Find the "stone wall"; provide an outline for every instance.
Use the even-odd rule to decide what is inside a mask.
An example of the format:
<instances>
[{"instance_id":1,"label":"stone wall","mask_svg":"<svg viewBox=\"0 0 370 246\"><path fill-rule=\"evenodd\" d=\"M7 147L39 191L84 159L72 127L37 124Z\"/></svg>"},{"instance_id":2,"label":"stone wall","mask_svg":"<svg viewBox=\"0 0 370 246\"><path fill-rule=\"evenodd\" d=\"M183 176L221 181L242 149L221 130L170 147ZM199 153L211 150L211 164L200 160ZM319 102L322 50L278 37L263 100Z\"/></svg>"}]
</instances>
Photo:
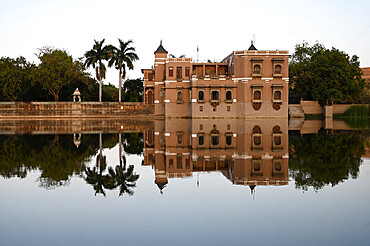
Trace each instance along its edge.
<instances>
[{"instance_id":1,"label":"stone wall","mask_svg":"<svg viewBox=\"0 0 370 246\"><path fill-rule=\"evenodd\" d=\"M154 121L149 120L125 119L91 119L86 118L82 119L0 119L0 135L9 134L67 134L76 133L85 134L108 133L133 132L143 132L154 128Z\"/></svg>"},{"instance_id":2,"label":"stone wall","mask_svg":"<svg viewBox=\"0 0 370 246\"><path fill-rule=\"evenodd\" d=\"M135 103L125 102L121 103L115 102L83 102L79 103L67 102L32 102L28 103L18 102L0 102L0 114L1 118L8 117L45 117L49 118L52 117L59 118L57 117L68 118L82 118L86 117L99 118L134 117L149 116L153 115L154 111L153 105L145 105L142 103Z\"/></svg>"}]
</instances>

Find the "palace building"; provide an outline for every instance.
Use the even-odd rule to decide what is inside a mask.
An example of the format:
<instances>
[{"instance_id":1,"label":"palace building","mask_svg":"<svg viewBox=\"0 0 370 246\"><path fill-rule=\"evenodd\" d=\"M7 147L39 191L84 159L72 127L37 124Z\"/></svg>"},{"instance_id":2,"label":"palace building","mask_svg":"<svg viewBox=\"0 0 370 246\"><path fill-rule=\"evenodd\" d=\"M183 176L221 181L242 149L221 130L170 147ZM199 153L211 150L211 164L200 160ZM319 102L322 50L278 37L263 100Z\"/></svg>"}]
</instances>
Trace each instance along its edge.
<instances>
[{"instance_id":1,"label":"palace building","mask_svg":"<svg viewBox=\"0 0 370 246\"><path fill-rule=\"evenodd\" d=\"M144 76L144 104L154 104L155 110L155 115L168 117L215 118L278 117L288 118L288 86L289 82L288 69L288 62L289 56L288 51L270 50L257 50L252 42L248 50L234 51L220 62L210 63L201 63L190 58L169 58L168 53L161 43L156 51L153 69L142 69Z\"/></svg>"}]
</instances>

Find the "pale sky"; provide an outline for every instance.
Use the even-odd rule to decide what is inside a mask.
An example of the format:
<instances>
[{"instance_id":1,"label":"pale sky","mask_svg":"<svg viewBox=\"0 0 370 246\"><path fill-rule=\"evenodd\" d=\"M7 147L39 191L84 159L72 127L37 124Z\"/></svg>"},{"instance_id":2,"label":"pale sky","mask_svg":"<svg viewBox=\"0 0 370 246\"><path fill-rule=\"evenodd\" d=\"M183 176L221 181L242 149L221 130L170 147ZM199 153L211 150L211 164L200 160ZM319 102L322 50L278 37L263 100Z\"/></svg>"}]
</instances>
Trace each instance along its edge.
<instances>
[{"instance_id":1,"label":"pale sky","mask_svg":"<svg viewBox=\"0 0 370 246\"><path fill-rule=\"evenodd\" d=\"M254 34L257 50L288 50L293 54L295 45L306 41L312 44L317 40L328 48L334 47L345 52L351 56L355 54L360 57L361 67L370 67L370 0L362 0L253 0L204 1L198 0L177 1L165 0L132 1L120 0L66 0L62 1L46 0L0 0L0 57L7 56L14 58L23 56L37 64L36 49L47 45L66 50L75 58L82 57L85 51L90 50L96 40L106 39L105 44L118 45L118 38L125 40L132 39L140 60L134 64L135 68L127 74L131 78L142 77L140 69L152 67L154 60L154 52L162 39L163 45L168 52L178 56L183 54L196 60L197 54L196 50L199 45L199 60L220 60L235 50L243 50L249 47ZM118 84L118 70L109 69L105 83Z\"/></svg>"}]
</instances>

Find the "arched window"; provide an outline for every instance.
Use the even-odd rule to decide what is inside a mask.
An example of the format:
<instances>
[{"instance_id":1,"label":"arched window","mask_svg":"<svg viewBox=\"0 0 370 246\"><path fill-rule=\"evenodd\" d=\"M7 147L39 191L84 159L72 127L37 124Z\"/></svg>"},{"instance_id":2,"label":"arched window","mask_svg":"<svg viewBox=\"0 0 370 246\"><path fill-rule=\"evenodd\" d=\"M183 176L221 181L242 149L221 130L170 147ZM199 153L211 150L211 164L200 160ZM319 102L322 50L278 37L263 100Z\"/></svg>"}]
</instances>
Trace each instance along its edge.
<instances>
[{"instance_id":1,"label":"arched window","mask_svg":"<svg viewBox=\"0 0 370 246\"><path fill-rule=\"evenodd\" d=\"M198 136L198 144L199 146L203 146L204 144L204 137L205 136L202 135Z\"/></svg>"},{"instance_id":2,"label":"arched window","mask_svg":"<svg viewBox=\"0 0 370 246\"><path fill-rule=\"evenodd\" d=\"M153 104L153 92L152 91L148 91L148 96L147 103L149 104Z\"/></svg>"},{"instance_id":3,"label":"arched window","mask_svg":"<svg viewBox=\"0 0 370 246\"><path fill-rule=\"evenodd\" d=\"M254 148L259 147L261 146L262 142L262 132L260 127L258 126L254 126L253 131L252 129L253 134L252 136L253 142L253 146Z\"/></svg>"},{"instance_id":4,"label":"arched window","mask_svg":"<svg viewBox=\"0 0 370 246\"><path fill-rule=\"evenodd\" d=\"M274 100L281 100L282 99L282 95L281 91L275 91L274 94Z\"/></svg>"},{"instance_id":5,"label":"arched window","mask_svg":"<svg viewBox=\"0 0 370 246\"><path fill-rule=\"evenodd\" d=\"M226 100L231 101L232 99L232 92L231 91L227 91L226 94Z\"/></svg>"},{"instance_id":6,"label":"arched window","mask_svg":"<svg viewBox=\"0 0 370 246\"><path fill-rule=\"evenodd\" d=\"M217 91L212 91L211 94L211 100L219 100L219 92Z\"/></svg>"},{"instance_id":7,"label":"arched window","mask_svg":"<svg viewBox=\"0 0 370 246\"><path fill-rule=\"evenodd\" d=\"M261 100L262 99L262 95L261 91L257 90L255 91L254 91L253 95L253 99L256 100Z\"/></svg>"},{"instance_id":8,"label":"arched window","mask_svg":"<svg viewBox=\"0 0 370 246\"><path fill-rule=\"evenodd\" d=\"M219 145L219 136L211 136L211 142L213 146L215 146Z\"/></svg>"},{"instance_id":9,"label":"arched window","mask_svg":"<svg viewBox=\"0 0 370 246\"><path fill-rule=\"evenodd\" d=\"M203 101L204 99L204 91L198 91L198 99L199 101Z\"/></svg>"},{"instance_id":10,"label":"arched window","mask_svg":"<svg viewBox=\"0 0 370 246\"><path fill-rule=\"evenodd\" d=\"M281 131L280 126L277 125L273 127L273 133L281 133Z\"/></svg>"},{"instance_id":11,"label":"arched window","mask_svg":"<svg viewBox=\"0 0 370 246\"><path fill-rule=\"evenodd\" d=\"M280 126L277 125L273 127L273 147L275 148L279 148L282 143L282 134Z\"/></svg>"},{"instance_id":12,"label":"arched window","mask_svg":"<svg viewBox=\"0 0 370 246\"><path fill-rule=\"evenodd\" d=\"M261 166L260 162L257 162L253 163L253 170L254 172L258 172L261 171Z\"/></svg>"},{"instance_id":13,"label":"arched window","mask_svg":"<svg viewBox=\"0 0 370 246\"><path fill-rule=\"evenodd\" d=\"M274 164L274 171L277 172L281 172L282 170L282 166L280 161L275 161Z\"/></svg>"},{"instance_id":14,"label":"arched window","mask_svg":"<svg viewBox=\"0 0 370 246\"><path fill-rule=\"evenodd\" d=\"M260 74L261 72L261 66L258 64L257 64L253 66L253 73L256 74Z\"/></svg>"},{"instance_id":15,"label":"arched window","mask_svg":"<svg viewBox=\"0 0 370 246\"><path fill-rule=\"evenodd\" d=\"M282 72L282 66L280 65L275 65L274 73L277 74L281 74Z\"/></svg>"},{"instance_id":16,"label":"arched window","mask_svg":"<svg viewBox=\"0 0 370 246\"><path fill-rule=\"evenodd\" d=\"M226 145L229 146L232 144L232 136L231 135L227 135L226 138Z\"/></svg>"}]
</instances>

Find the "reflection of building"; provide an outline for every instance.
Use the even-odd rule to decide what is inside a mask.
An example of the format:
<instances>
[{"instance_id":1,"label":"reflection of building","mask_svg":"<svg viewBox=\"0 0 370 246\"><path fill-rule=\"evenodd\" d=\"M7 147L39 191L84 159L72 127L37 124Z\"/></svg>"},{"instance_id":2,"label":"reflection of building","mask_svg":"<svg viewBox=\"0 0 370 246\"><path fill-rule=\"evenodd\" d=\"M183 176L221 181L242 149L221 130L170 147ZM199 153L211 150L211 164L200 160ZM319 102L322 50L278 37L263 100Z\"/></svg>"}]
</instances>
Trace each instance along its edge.
<instances>
[{"instance_id":1,"label":"reflection of building","mask_svg":"<svg viewBox=\"0 0 370 246\"><path fill-rule=\"evenodd\" d=\"M260 119L254 120L246 120L234 119L230 120L218 119L211 120L207 119L168 119L164 121L156 121L154 131L146 131L144 135L145 142L144 155L144 165L152 165L155 170L155 183L162 189L168 183L168 178L192 176L193 172L199 172L220 171L235 184L252 186L259 185L288 185L288 123L286 119L264 120Z\"/></svg>"},{"instance_id":2,"label":"reflection of building","mask_svg":"<svg viewBox=\"0 0 370 246\"><path fill-rule=\"evenodd\" d=\"M205 63L195 62L190 58L168 58L167 52L161 44L155 52L155 67L151 69L143 69L144 77L144 104L155 104L155 114L173 117L191 117L195 118L212 117L225 117L240 118L252 116L288 117L288 51L277 51L257 50L253 44L245 51L235 51L221 61L216 63L209 62Z\"/></svg>"}]
</instances>

